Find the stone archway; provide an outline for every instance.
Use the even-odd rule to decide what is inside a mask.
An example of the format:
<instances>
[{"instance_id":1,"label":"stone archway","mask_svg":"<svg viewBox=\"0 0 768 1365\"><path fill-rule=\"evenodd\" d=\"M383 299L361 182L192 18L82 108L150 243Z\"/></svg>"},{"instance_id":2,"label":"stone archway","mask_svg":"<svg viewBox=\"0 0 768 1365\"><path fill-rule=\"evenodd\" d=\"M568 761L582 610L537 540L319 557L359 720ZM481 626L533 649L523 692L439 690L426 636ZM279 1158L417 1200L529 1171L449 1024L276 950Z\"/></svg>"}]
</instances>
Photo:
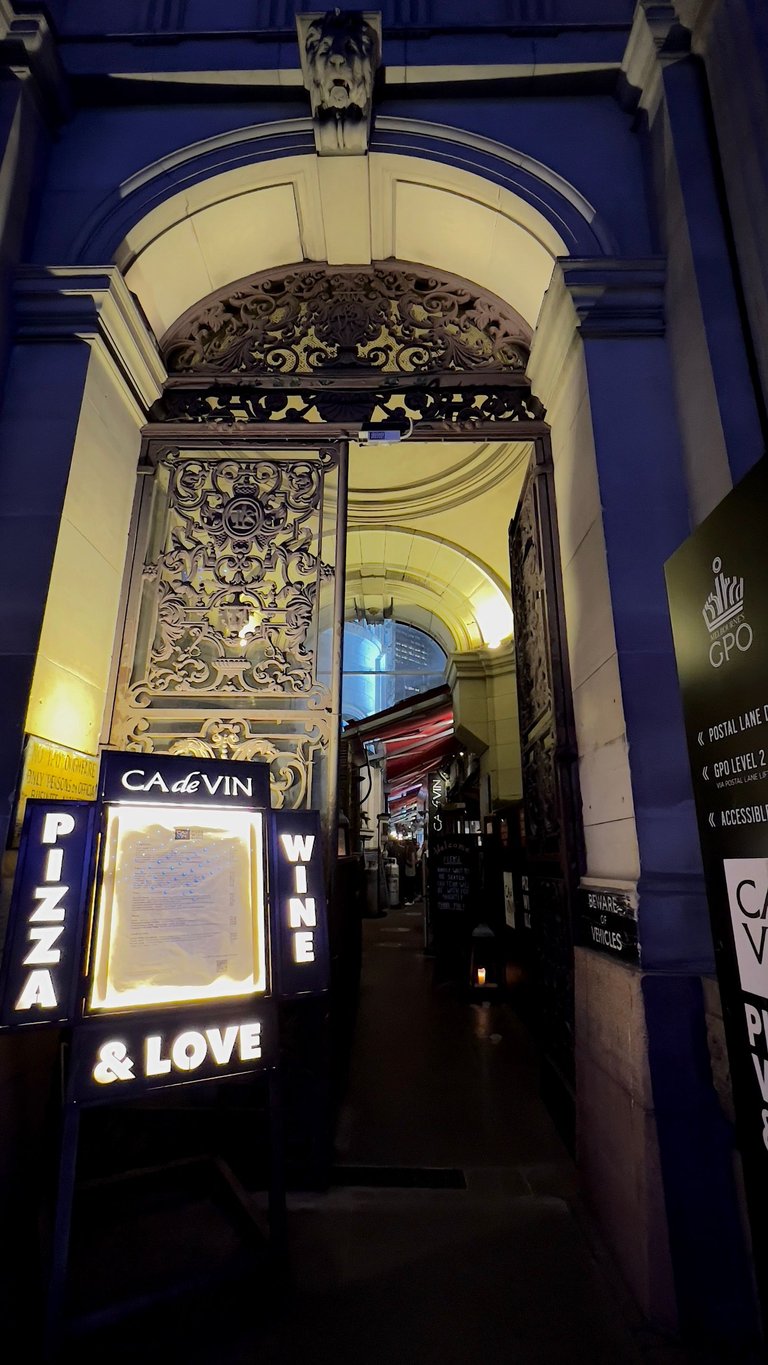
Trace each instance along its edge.
<instances>
[{"instance_id":1,"label":"stone archway","mask_svg":"<svg viewBox=\"0 0 768 1365\"><path fill-rule=\"evenodd\" d=\"M169 378L146 431L145 450L156 474L145 484L139 548L129 599L111 742L150 750L268 760L271 764L274 800L288 805L321 804L332 822L335 757L340 708L340 635L343 613L347 441L366 423L390 423L433 439L503 434L527 445L546 433L542 409L525 378L531 329L512 308L464 281L388 260L365 267L300 266L254 276L213 294L182 316L161 341ZM495 575L476 565L474 596L454 596L470 617L463 638L481 644L498 628L488 618L509 610ZM430 600L430 585L416 580L415 595Z\"/></svg>"},{"instance_id":2,"label":"stone archway","mask_svg":"<svg viewBox=\"0 0 768 1365\"><path fill-rule=\"evenodd\" d=\"M528 451L538 447L536 488L543 486L548 436L543 409L526 378L531 329L513 308L465 280L395 261L332 268L306 264L252 276L220 289L180 316L160 344L169 377L146 432L145 449L157 472L145 491L145 546L140 552L131 595L112 739L117 744L192 755L268 759L275 802L291 806L320 804L332 829L341 705L340 652L344 607L347 447L363 426L389 423L417 441L503 438ZM546 710L552 721L541 744L541 699L525 671L524 716L536 709L534 744L526 750L525 795L534 834L544 808L557 820L561 842L531 879L530 907L551 1008L545 1042L548 1057L572 1108L572 988L573 896L579 868L578 804L567 667L548 672ZM492 638L477 590L463 599L470 619L461 624L462 597L408 569L413 537L394 526L367 576L395 574L402 599L431 610L469 651ZM533 626L529 593L546 594L539 644L542 658L564 648L555 526L537 518L537 553L547 551L546 571L536 589L513 555L515 593L527 609L523 661ZM454 664L456 690L465 696L486 679L469 662ZM451 504L452 488L439 480L430 495L438 507ZM458 575L463 547L442 541L439 554L455 557ZM504 595L488 573L486 591Z\"/></svg>"},{"instance_id":3,"label":"stone archway","mask_svg":"<svg viewBox=\"0 0 768 1365\"><path fill-rule=\"evenodd\" d=\"M632 516L657 505L657 463L647 460L647 416L652 407L656 432L674 470L674 428L660 303L663 281L657 261L610 260L611 243L592 230L591 207L561 192L557 207L543 194L523 202L471 151L466 133L460 153L474 156L470 173L432 157L431 143L420 143L420 155L374 150L368 159L371 191L366 212L377 236L356 230L354 254L346 253L337 211L334 232L321 233L301 189L315 180L316 202L326 205L315 157L303 155L256 162L242 140L186 150L174 166L149 167L130 185L120 186L62 264L29 270L18 281L21 344L17 347L15 403L25 410L23 440L8 422L5 435L9 466L27 479L30 443L44 449L47 437L39 404L39 374L58 362L55 347L65 337L69 359L67 391L56 395L61 409L60 470L73 469L50 581L25 596L28 613L44 624L25 727L23 698L18 704L17 726L60 740L71 732L75 704L86 716L81 747L95 753L109 676L140 429L163 382L155 337L163 337L189 305L263 264L287 268L303 260L369 263L371 255L425 261L424 272L447 270L514 300L536 331L529 372L549 408L563 548L565 600L575 649L574 685L580 694L577 729L587 821L589 874L634 895L639 871L634 799L640 792L646 841L660 788L642 764L630 779L623 705L648 691L630 644L636 579L650 580L656 551L646 528L627 536L627 512L612 473L620 466L637 491ZM214 409L204 394L196 411L146 429L155 458L181 440L212 448L224 434L243 452L258 430L248 407ZM577 954L582 983L609 976L639 995L639 974L629 977L598 959ZM658 851L651 840L644 867L649 924L664 911L668 879L647 877ZM598 1124L589 1140L593 1188L599 1192L611 1166ZM293 434L340 441L351 427L338 413L335 422L302 423ZM580 1086L587 1112L603 1103L591 1054L583 1060ZM85 479L109 488L100 522L76 496ZM522 385L521 410L500 414L495 428L523 431L530 414ZM665 527L680 524L681 493L664 485ZM629 1151L637 1115L647 1115L648 1102L642 1094L625 1125ZM99 533L86 577L80 543L94 534ZM590 1003L582 989L583 1039L589 1039ZM14 789L18 754L6 766L6 791ZM56 629L63 601L70 616L66 636ZM36 351L36 365L24 368L21 352L27 345ZM445 230L428 241L427 226L438 218ZM438 393L446 422L457 406ZM614 621L621 630L621 679ZM666 938L653 938L663 964ZM642 1221L646 1201L642 1191L635 1201ZM107 258L119 263L104 270L95 264ZM622 550L631 542L632 571ZM609 588L606 538L612 558Z\"/></svg>"}]
</instances>

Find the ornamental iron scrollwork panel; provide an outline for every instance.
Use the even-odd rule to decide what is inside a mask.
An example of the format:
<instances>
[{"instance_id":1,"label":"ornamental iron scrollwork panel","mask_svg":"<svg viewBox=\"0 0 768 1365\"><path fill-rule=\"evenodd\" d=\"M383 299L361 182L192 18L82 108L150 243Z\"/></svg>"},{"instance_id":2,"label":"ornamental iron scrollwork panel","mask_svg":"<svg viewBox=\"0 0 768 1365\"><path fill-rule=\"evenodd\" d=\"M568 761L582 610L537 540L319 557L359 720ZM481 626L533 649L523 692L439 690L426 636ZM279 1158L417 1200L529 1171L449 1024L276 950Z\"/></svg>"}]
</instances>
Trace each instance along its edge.
<instances>
[{"instance_id":1,"label":"ornamental iron scrollwork panel","mask_svg":"<svg viewBox=\"0 0 768 1365\"><path fill-rule=\"evenodd\" d=\"M352 374L427 375L440 373L489 371L523 375L529 358L530 331L523 319L506 304L463 282L381 261L368 267L329 268L309 265L245 279L214 294L185 314L165 337L162 350L169 376L219 377L224 375L293 377Z\"/></svg>"},{"instance_id":2,"label":"ornamental iron scrollwork panel","mask_svg":"<svg viewBox=\"0 0 768 1365\"><path fill-rule=\"evenodd\" d=\"M320 517L324 472L333 455L323 451L318 458L297 460L171 457L166 536L157 560L144 568L156 585L157 615L144 677L133 679L134 694L146 702L155 694L187 695L258 692L275 695L312 693L314 656L311 629L320 580L333 576L332 566L323 563L319 553Z\"/></svg>"},{"instance_id":3,"label":"ornamental iron scrollwork panel","mask_svg":"<svg viewBox=\"0 0 768 1365\"><path fill-rule=\"evenodd\" d=\"M274 804L292 807L307 804L319 795L312 785L328 747L333 703L328 643L333 623L337 452L332 448L306 452L206 453L173 451L165 455L145 493L145 558L134 574L110 741L128 749L269 762Z\"/></svg>"},{"instance_id":4,"label":"ornamental iron scrollwork panel","mask_svg":"<svg viewBox=\"0 0 768 1365\"><path fill-rule=\"evenodd\" d=\"M522 759L522 772L525 797L527 845L534 856L543 857L557 856L559 849L560 822L557 799L554 736L551 726L547 725L534 740L528 739Z\"/></svg>"},{"instance_id":5,"label":"ornamental iron scrollwork panel","mask_svg":"<svg viewBox=\"0 0 768 1365\"><path fill-rule=\"evenodd\" d=\"M473 434L479 429L496 424L542 422L546 414L543 405L525 386L484 388L409 387L401 392L347 389L336 385L323 389L262 389L221 383L203 388L168 388L151 412L152 421L214 426L234 432L253 425L273 424L300 434L318 423L359 429L364 423L393 421L404 429L412 421L415 435L423 436L461 431Z\"/></svg>"},{"instance_id":6,"label":"ornamental iron scrollwork panel","mask_svg":"<svg viewBox=\"0 0 768 1365\"><path fill-rule=\"evenodd\" d=\"M552 703L552 689L547 645L546 588L540 550L540 533L537 524L537 511L533 497L528 491L518 510L514 535L510 546L512 578L516 586L515 635L521 730L523 734L530 736L536 723L550 711Z\"/></svg>"}]
</instances>

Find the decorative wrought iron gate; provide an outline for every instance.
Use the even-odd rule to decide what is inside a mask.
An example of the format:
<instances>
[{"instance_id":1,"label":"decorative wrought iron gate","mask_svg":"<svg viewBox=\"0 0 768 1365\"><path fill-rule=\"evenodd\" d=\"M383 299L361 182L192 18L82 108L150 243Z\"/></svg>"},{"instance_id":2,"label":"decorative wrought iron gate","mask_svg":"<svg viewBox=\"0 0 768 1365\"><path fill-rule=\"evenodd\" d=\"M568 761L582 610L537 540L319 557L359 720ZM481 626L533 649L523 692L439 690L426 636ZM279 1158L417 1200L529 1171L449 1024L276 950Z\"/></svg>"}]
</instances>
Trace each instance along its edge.
<instances>
[{"instance_id":1,"label":"decorative wrought iron gate","mask_svg":"<svg viewBox=\"0 0 768 1365\"><path fill-rule=\"evenodd\" d=\"M312 450L253 447L247 450L164 448L146 485L110 741L123 747L194 756L266 761L270 767L273 803L279 807L326 806L329 795L328 758L336 752L332 737L338 732L340 681L339 631L334 629L343 574L345 506L338 489L345 476L345 450L339 442Z\"/></svg>"},{"instance_id":2,"label":"decorative wrought iron gate","mask_svg":"<svg viewBox=\"0 0 768 1365\"><path fill-rule=\"evenodd\" d=\"M386 260L367 267L296 266L231 284L196 305L174 325L161 346L170 378L146 428L146 457L154 471L143 499L110 741L138 749L268 760L277 804L320 806L332 825L338 741L346 518L346 443L365 423L393 423L421 438L534 440L546 434L544 412L525 375L531 331L513 309L463 281Z\"/></svg>"},{"instance_id":3,"label":"decorative wrought iron gate","mask_svg":"<svg viewBox=\"0 0 768 1365\"><path fill-rule=\"evenodd\" d=\"M561 583L559 550L552 472L547 441L541 441L524 486L518 510L510 529L510 557L520 723L530 928L533 944L535 1023L544 1061L544 1091L566 1137L572 1138L574 1078L573 1004L573 935L575 892L583 865L581 807Z\"/></svg>"}]
</instances>

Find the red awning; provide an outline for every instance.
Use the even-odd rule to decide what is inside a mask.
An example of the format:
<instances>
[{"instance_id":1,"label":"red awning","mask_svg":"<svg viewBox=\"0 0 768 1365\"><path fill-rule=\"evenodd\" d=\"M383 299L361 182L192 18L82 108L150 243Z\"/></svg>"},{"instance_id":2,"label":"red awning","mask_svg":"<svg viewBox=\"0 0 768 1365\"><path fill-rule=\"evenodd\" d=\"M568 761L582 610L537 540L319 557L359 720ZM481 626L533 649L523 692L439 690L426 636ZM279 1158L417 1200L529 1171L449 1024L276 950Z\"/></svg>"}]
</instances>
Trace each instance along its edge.
<instances>
[{"instance_id":1,"label":"red awning","mask_svg":"<svg viewBox=\"0 0 768 1365\"><path fill-rule=\"evenodd\" d=\"M451 691L446 685L403 702L347 727L346 734L358 736L363 743L377 742L383 745L386 753L386 784L391 803L422 784L428 772L455 751L457 744L454 734L454 723Z\"/></svg>"}]
</instances>

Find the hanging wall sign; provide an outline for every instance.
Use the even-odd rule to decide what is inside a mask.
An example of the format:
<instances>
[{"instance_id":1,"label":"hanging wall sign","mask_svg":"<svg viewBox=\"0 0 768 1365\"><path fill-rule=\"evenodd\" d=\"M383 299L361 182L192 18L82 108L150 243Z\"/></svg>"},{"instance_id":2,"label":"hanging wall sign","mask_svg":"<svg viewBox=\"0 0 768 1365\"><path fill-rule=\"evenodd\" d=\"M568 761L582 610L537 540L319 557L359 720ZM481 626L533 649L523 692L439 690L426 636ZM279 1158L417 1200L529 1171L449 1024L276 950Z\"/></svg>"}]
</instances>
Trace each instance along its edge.
<instances>
[{"instance_id":1,"label":"hanging wall sign","mask_svg":"<svg viewBox=\"0 0 768 1365\"><path fill-rule=\"evenodd\" d=\"M430 844L433 836L441 834L445 828L442 810L447 798L448 784L447 774L438 769L429 771L427 778L427 794L428 840Z\"/></svg>"},{"instance_id":2,"label":"hanging wall sign","mask_svg":"<svg viewBox=\"0 0 768 1365\"><path fill-rule=\"evenodd\" d=\"M768 470L765 459L747 475L672 557L665 568L709 905L732 1075L738 1128L743 1152L756 1260L763 1287L763 1302L768 1305L768 1245L764 1214L768 1185L768 535Z\"/></svg>"},{"instance_id":3,"label":"hanging wall sign","mask_svg":"<svg viewBox=\"0 0 768 1365\"><path fill-rule=\"evenodd\" d=\"M30 734L25 743L15 816L15 844L18 840L27 800L33 798L51 801L92 801L96 795L99 761L97 757L50 742Z\"/></svg>"},{"instance_id":4,"label":"hanging wall sign","mask_svg":"<svg viewBox=\"0 0 768 1365\"><path fill-rule=\"evenodd\" d=\"M631 897L625 892L601 888L595 889L580 887L577 894L581 943L600 952L635 964L639 963L639 953L637 920Z\"/></svg>"}]
</instances>

